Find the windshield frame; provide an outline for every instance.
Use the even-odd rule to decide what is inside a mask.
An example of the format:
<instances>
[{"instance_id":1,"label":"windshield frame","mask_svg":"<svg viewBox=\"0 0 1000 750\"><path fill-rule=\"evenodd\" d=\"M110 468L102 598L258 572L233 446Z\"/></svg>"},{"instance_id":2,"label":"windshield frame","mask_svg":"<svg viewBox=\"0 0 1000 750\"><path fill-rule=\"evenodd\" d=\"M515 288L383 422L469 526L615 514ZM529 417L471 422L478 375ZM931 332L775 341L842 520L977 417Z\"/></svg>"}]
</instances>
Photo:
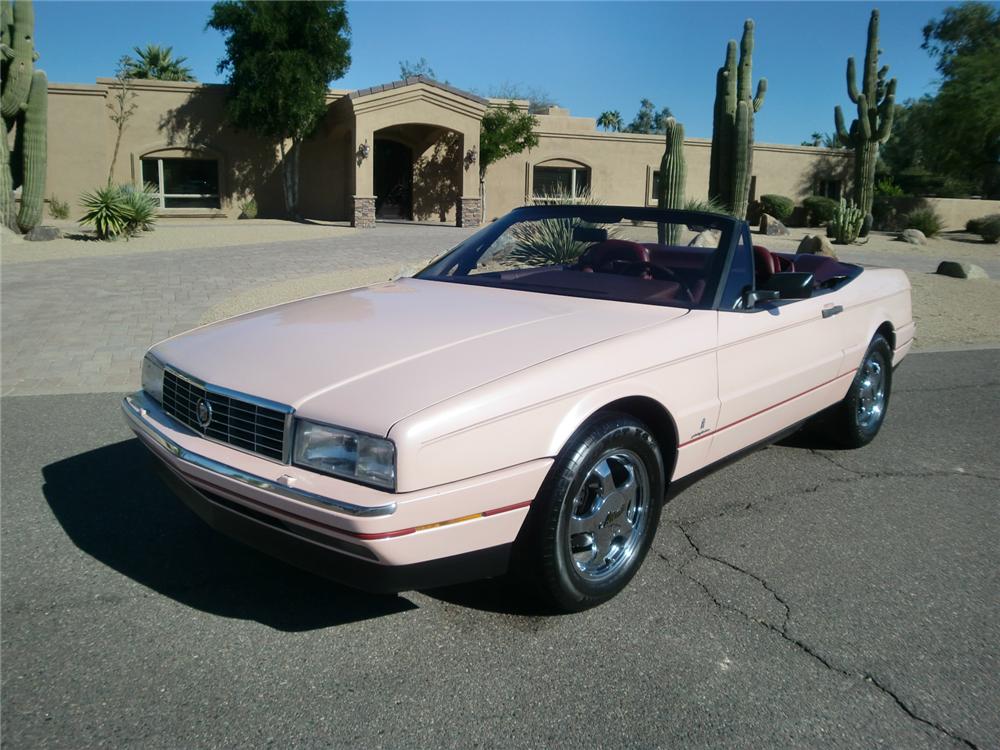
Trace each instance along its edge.
<instances>
[{"instance_id":1,"label":"windshield frame","mask_svg":"<svg viewBox=\"0 0 1000 750\"><path fill-rule=\"evenodd\" d=\"M566 204L519 207L490 223L432 262L413 276L417 279L479 285L497 289L509 289L561 296L595 297L570 290L553 291L509 283L498 283L493 279L474 275L449 275L456 271L467 274L500 236L516 223L549 219L579 218L584 221L600 224L616 224L627 221L680 224L720 230L720 240L706 269L705 291L699 304L666 304L662 306L681 307L689 309L717 309L725 286L723 282L730 267L737 243L746 229L746 223L733 217L714 213L648 207ZM610 301L655 306L659 303L615 299Z\"/></svg>"}]
</instances>

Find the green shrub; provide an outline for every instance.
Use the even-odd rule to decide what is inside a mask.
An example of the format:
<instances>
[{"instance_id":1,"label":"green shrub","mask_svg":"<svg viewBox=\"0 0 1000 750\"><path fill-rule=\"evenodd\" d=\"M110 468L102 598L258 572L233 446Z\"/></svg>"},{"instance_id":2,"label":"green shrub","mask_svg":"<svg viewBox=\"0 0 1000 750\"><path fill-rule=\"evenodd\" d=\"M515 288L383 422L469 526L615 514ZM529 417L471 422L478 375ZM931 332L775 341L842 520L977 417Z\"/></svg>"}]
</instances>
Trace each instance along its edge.
<instances>
[{"instance_id":1,"label":"green shrub","mask_svg":"<svg viewBox=\"0 0 1000 750\"><path fill-rule=\"evenodd\" d=\"M971 219L967 221L965 228L966 232L974 234L979 234L982 223L987 217L981 217L977 219Z\"/></svg>"},{"instance_id":2,"label":"green shrub","mask_svg":"<svg viewBox=\"0 0 1000 750\"><path fill-rule=\"evenodd\" d=\"M240 214L238 218L243 219L256 219L258 214L258 209L256 201L254 197L250 197L239 204Z\"/></svg>"},{"instance_id":3,"label":"green shrub","mask_svg":"<svg viewBox=\"0 0 1000 750\"><path fill-rule=\"evenodd\" d=\"M112 240L123 236L127 238L152 229L156 220L157 201L154 188L148 185L141 190L131 186L108 185L97 189L90 193L84 193L80 200L87 212L80 220L80 224L93 226L99 240Z\"/></svg>"},{"instance_id":4,"label":"green shrub","mask_svg":"<svg viewBox=\"0 0 1000 750\"><path fill-rule=\"evenodd\" d=\"M787 221L791 216L795 206L793 201L789 198L784 196L772 194L766 194L761 196L760 201L764 212L776 218L782 222Z\"/></svg>"},{"instance_id":5,"label":"green shrub","mask_svg":"<svg viewBox=\"0 0 1000 750\"><path fill-rule=\"evenodd\" d=\"M1000 242L1000 213L986 216L974 221L976 226L975 233L980 234L985 242L995 244Z\"/></svg>"},{"instance_id":6,"label":"green shrub","mask_svg":"<svg viewBox=\"0 0 1000 750\"><path fill-rule=\"evenodd\" d=\"M904 221L905 229L916 229L920 231L927 237L933 237L940 233L943 227L943 223L941 219L934 209L929 207L916 209L907 214Z\"/></svg>"},{"instance_id":7,"label":"green shrub","mask_svg":"<svg viewBox=\"0 0 1000 750\"><path fill-rule=\"evenodd\" d=\"M815 195L804 199L803 204L806 215L806 222L808 226L825 226L833 217L838 205L837 201L827 197Z\"/></svg>"},{"instance_id":8,"label":"green shrub","mask_svg":"<svg viewBox=\"0 0 1000 750\"><path fill-rule=\"evenodd\" d=\"M884 177L875 184L875 195L879 195L891 197L901 196L905 194L903 188L899 186L893 181L891 177Z\"/></svg>"},{"instance_id":9,"label":"green shrub","mask_svg":"<svg viewBox=\"0 0 1000 750\"><path fill-rule=\"evenodd\" d=\"M52 195L49 200L49 210L50 214L54 219L63 220L68 219L70 210L68 202L61 201L54 195Z\"/></svg>"}]
</instances>

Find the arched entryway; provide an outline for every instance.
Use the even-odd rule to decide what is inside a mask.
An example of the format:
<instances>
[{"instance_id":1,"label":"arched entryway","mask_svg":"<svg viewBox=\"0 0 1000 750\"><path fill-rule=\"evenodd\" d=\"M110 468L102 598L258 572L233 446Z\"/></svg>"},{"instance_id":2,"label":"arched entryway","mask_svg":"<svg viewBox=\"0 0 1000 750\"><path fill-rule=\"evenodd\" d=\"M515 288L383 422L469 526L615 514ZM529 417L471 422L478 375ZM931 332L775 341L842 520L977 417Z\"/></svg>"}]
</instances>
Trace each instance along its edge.
<instances>
[{"instance_id":1,"label":"arched entryway","mask_svg":"<svg viewBox=\"0 0 1000 750\"><path fill-rule=\"evenodd\" d=\"M376 137L374 144L373 164L375 196L375 216L377 220L411 220L413 216L412 194L413 182L413 151L411 147L397 140Z\"/></svg>"},{"instance_id":2,"label":"arched entryway","mask_svg":"<svg viewBox=\"0 0 1000 750\"><path fill-rule=\"evenodd\" d=\"M457 209L462 193L463 169L463 139L461 134L448 128L420 123L405 123L391 126L374 132L373 165L373 180L375 196L375 219L380 220L413 220L425 222L455 222Z\"/></svg>"},{"instance_id":3,"label":"arched entryway","mask_svg":"<svg viewBox=\"0 0 1000 750\"><path fill-rule=\"evenodd\" d=\"M423 77L415 77L353 92L337 105L342 112L348 107L353 111L350 146L355 167L348 183L353 209L352 226L373 227L377 218L385 220L392 218L451 223L461 226L478 226L482 220L482 202L479 195L478 165L480 124L489 102L482 98Z\"/></svg>"}]
</instances>

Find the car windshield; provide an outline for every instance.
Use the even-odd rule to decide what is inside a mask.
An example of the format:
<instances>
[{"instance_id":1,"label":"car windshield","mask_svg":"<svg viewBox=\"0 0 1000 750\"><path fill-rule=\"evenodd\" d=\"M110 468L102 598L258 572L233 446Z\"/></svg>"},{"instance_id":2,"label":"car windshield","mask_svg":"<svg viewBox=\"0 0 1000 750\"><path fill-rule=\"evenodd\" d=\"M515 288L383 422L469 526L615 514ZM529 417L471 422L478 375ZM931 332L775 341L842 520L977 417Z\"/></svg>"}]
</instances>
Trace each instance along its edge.
<instances>
[{"instance_id":1,"label":"car windshield","mask_svg":"<svg viewBox=\"0 0 1000 750\"><path fill-rule=\"evenodd\" d=\"M626 302L684 307L711 307L738 225L734 218L708 213L602 206L530 206L513 211L478 232L417 274L416 278L482 285L541 293L588 297Z\"/></svg>"}]
</instances>

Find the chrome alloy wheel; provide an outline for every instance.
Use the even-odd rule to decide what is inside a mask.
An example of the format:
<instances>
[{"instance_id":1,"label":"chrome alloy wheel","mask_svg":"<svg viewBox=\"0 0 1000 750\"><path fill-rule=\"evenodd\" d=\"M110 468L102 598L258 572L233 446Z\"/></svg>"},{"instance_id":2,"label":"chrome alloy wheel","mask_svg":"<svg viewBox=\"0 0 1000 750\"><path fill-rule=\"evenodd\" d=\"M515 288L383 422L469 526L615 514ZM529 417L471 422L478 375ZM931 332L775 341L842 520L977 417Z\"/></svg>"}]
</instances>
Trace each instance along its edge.
<instances>
[{"instance_id":1,"label":"chrome alloy wheel","mask_svg":"<svg viewBox=\"0 0 1000 750\"><path fill-rule=\"evenodd\" d=\"M649 515L650 485L648 474L642 460L630 450L615 448L601 455L588 471L586 478L572 503L566 529L565 540L577 571L589 581L602 581L623 568L636 553L644 536Z\"/></svg>"},{"instance_id":2,"label":"chrome alloy wheel","mask_svg":"<svg viewBox=\"0 0 1000 750\"><path fill-rule=\"evenodd\" d=\"M886 394L885 362L880 351L871 351L862 365L857 404L857 423L863 430L870 430L878 425L883 416L885 410Z\"/></svg>"}]
</instances>

